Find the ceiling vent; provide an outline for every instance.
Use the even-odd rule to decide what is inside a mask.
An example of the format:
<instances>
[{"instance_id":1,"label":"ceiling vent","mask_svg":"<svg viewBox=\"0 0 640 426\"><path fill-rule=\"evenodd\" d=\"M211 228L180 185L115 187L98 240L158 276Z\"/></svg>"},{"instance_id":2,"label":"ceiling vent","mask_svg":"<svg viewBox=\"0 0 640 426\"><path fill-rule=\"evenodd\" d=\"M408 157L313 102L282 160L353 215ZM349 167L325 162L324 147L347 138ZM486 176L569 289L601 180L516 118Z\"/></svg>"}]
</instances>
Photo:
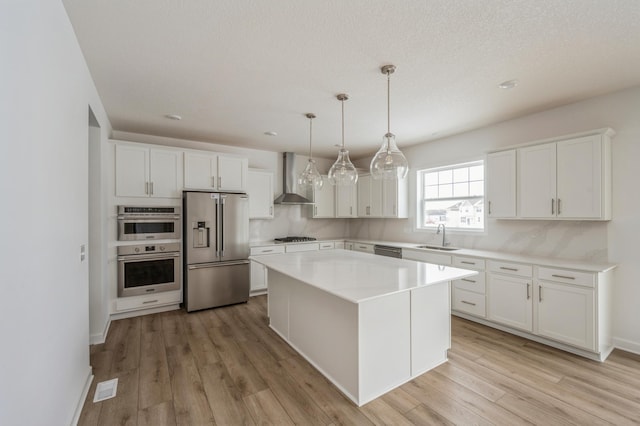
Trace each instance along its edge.
<instances>
[{"instance_id":1,"label":"ceiling vent","mask_svg":"<svg viewBox=\"0 0 640 426\"><path fill-rule=\"evenodd\" d=\"M274 200L274 204L293 205L299 205L314 204L313 202L302 196L296 193L297 185L297 177L295 171L295 154L291 152L285 152L283 155L283 194L278 197Z\"/></svg>"}]
</instances>

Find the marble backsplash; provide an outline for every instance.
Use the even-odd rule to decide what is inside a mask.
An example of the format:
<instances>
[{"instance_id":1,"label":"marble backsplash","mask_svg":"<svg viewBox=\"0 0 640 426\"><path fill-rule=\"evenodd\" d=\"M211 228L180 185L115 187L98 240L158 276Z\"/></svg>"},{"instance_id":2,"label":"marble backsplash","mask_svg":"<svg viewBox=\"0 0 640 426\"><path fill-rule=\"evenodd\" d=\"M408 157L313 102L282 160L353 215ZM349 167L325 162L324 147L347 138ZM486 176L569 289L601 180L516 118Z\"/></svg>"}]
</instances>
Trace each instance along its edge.
<instances>
[{"instance_id":1,"label":"marble backsplash","mask_svg":"<svg viewBox=\"0 0 640 426\"><path fill-rule=\"evenodd\" d=\"M477 235L447 232L447 242L455 247L496 251L535 256L598 262L608 262L607 222L575 221L531 221L489 220L487 232ZM354 220L349 223L349 235L353 238L373 240L412 242L438 245L442 244L442 235L436 235L435 231L416 231L411 220L374 219Z\"/></svg>"},{"instance_id":2,"label":"marble backsplash","mask_svg":"<svg viewBox=\"0 0 640 426\"><path fill-rule=\"evenodd\" d=\"M314 237L320 239L343 238L349 236L349 219L315 219L311 218L311 206L301 205L274 205L274 218L262 220L258 219L250 220L250 242L270 241L277 237L294 236L305 236Z\"/></svg>"}]
</instances>

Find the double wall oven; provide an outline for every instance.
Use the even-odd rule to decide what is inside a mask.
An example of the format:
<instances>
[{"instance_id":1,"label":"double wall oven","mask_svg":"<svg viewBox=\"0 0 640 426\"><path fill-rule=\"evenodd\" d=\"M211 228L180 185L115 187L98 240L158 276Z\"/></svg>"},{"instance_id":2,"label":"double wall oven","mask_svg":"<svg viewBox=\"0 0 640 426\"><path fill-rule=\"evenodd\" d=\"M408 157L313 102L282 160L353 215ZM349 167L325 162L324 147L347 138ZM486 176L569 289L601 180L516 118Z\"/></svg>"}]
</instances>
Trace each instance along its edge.
<instances>
[{"instance_id":1,"label":"double wall oven","mask_svg":"<svg viewBox=\"0 0 640 426\"><path fill-rule=\"evenodd\" d=\"M117 247L118 275L118 297L122 297L146 295L160 292L178 290L182 289L182 245L180 241L174 242L157 242L152 240L181 240L181 207L158 207L118 206L118 241L146 241L139 245L122 245Z\"/></svg>"}]
</instances>

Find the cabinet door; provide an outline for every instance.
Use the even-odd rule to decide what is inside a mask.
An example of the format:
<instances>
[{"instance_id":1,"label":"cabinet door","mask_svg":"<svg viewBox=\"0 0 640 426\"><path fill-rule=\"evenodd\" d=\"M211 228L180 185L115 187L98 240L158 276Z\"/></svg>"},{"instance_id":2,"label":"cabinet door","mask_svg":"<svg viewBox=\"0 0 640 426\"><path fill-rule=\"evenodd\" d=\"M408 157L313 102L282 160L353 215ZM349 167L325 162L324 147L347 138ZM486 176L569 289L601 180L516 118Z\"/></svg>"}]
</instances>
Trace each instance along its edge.
<instances>
[{"instance_id":1,"label":"cabinet door","mask_svg":"<svg viewBox=\"0 0 640 426\"><path fill-rule=\"evenodd\" d=\"M182 152L178 151L150 149L150 194L152 197L171 198L181 198L181 187L179 170Z\"/></svg>"},{"instance_id":2,"label":"cabinet door","mask_svg":"<svg viewBox=\"0 0 640 426\"><path fill-rule=\"evenodd\" d=\"M536 286L537 318L535 333L558 341L590 350L598 350L595 346L595 315L594 290L590 288L585 288L557 283L539 281Z\"/></svg>"},{"instance_id":3,"label":"cabinet door","mask_svg":"<svg viewBox=\"0 0 640 426\"><path fill-rule=\"evenodd\" d=\"M557 216L564 218L602 218L602 144L600 135L595 135L557 142Z\"/></svg>"},{"instance_id":4,"label":"cabinet door","mask_svg":"<svg viewBox=\"0 0 640 426\"><path fill-rule=\"evenodd\" d=\"M371 185L373 178L369 175L365 176L359 176L357 184L358 190L358 202L357 206L358 212L359 217L371 217Z\"/></svg>"},{"instance_id":5,"label":"cabinet door","mask_svg":"<svg viewBox=\"0 0 640 426\"><path fill-rule=\"evenodd\" d=\"M247 187L247 191L249 198L249 219L269 219L273 218L273 201L274 197L273 184L274 175L272 172L258 171L248 171Z\"/></svg>"},{"instance_id":6,"label":"cabinet door","mask_svg":"<svg viewBox=\"0 0 640 426\"><path fill-rule=\"evenodd\" d=\"M345 186L335 185L336 197L336 217L342 217L346 218L357 217L357 185L343 185Z\"/></svg>"},{"instance_id":7,"label":"cabinet door","mask_svg":"<svg viewBox=\"0 0 640 426\"><path fill-rule=\"evenodd\" d=\"M116 196L127 197L149 197L149 149L145 147L141 147L117 144L115 147L116 153L115 157L116 175Z\"/></svg>"},{"instance_id":8,"label":"cabinet door","mask_svg":"<svg viewBox=\"0 0 640 426\"><path fill-rule=\"evenodd\" d=\"M244 158L234 157L218 156L217 170L218 174L218 189L222 191L246 191L247 185L246 185L248 165L248 160Z\"/></svg>"},{"instance_id":9,"label":"cabinet door","mask_svg":"<svg viewBox=\"0 0 640 426\"><path fill-rule=\"evenodd\" d=\"M556 213L555 201L556 197L556 142L518 149L518 207L521 218L548 218L555 217Z\"/></svg>"},{"instance_id":10,"label":"cabinet door","mask_svg":"<svg viewBox=\"0 0 640 426\"><path fill-rule=\"evenodd\" d=\"M323 181L323 185L321 189L313 188L313 199L315 204L312 207L313 211L312 218L333 218L336 216L335 211L335 187L329 183L327 176L322 176Z\"/></svg>"},{"instance_id":11,"label":"cabinet door","mask_svg":"<svg viewBox=\"0 0 640 426\"><path fill-rule=\"evenodd\" d=\"M251 293L266 290L267 286L267 268L263 265L254 261L251 261L250 265L250 289Z\"/></svg>"},{"instance_id":12,"label":"cabinet door","mask_svg":"<svg viewBox=\"0 0 640 426\"><path fill-rule=\"evenodd\" d=\"M382 188L382 198L381 202L382 208L382 217L390 217L394 218L399 217L399 201L398 197L399 193L398 189L398 185L400 181L395 179L393 180L380 180Z\"/></svg>"},{"instance_id":13,"label":"cabinet door","mask_svg":"<svg viewBox=\"0 0 640 426\"><path fill-rule=\"evenodd\" d=\"M217 156L206 154L186 152L184 156L184 186L188 189L194 189L211 190L218 189L217 184Z\"/></svg>"},{"instance_id":14,"label":"cabinet door","mask_svg":"<svg viewBox=\"0 0 640 426\"><path fill-rule=\"evenodd\" d=\"M512 218L516 216L516 150L510 150L501 152L493 153L487 155L486 175L487 177L487 196L488 216L494 218Z\"/></svg>"},{"instance_id":15,"label":"cabinet door","mask_svg":"<svg viewBox=\"0 0 640 426\"><path fill-rule=\"evenodd\" d=\"M384 204L385 202L383 193L385 180L372 178L370 188L370 217L382 217L384 214Z\"/></svg>"},{"instance_id":16,"label":"cabinet door","mask_svg":"<svg viewBox=\"0 0 640 426\"><path fill-rule=\"evenodd\" d=\"M531 280L497 274L489 274L488 291L488 298L489 302L488 311L488 319L515 328L524 330L529 332L533 331L533 310Z\"/></svg>"}]
</instances>

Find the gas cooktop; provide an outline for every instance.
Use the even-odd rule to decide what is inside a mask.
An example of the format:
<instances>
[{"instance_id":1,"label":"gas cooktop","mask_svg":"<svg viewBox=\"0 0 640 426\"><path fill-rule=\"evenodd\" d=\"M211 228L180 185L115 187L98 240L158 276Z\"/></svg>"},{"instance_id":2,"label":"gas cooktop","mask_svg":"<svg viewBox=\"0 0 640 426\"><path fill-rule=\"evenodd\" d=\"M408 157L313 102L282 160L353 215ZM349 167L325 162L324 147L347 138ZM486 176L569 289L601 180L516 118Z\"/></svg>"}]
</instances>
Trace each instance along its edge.
<instances>
[{"instance_id":1,"label":"gas cooktop","mask_svg":"<svg viewBox=\"0 0 640 426\"><path fill-rule=\"evenodd\" d=\"M276 243L277 242L282 242L286 243L293 242L302 242L315 241L316 239L317 238L310 237L290 236L286 236L288 237L275 238Z\"/></svg>"}]
</instances>

